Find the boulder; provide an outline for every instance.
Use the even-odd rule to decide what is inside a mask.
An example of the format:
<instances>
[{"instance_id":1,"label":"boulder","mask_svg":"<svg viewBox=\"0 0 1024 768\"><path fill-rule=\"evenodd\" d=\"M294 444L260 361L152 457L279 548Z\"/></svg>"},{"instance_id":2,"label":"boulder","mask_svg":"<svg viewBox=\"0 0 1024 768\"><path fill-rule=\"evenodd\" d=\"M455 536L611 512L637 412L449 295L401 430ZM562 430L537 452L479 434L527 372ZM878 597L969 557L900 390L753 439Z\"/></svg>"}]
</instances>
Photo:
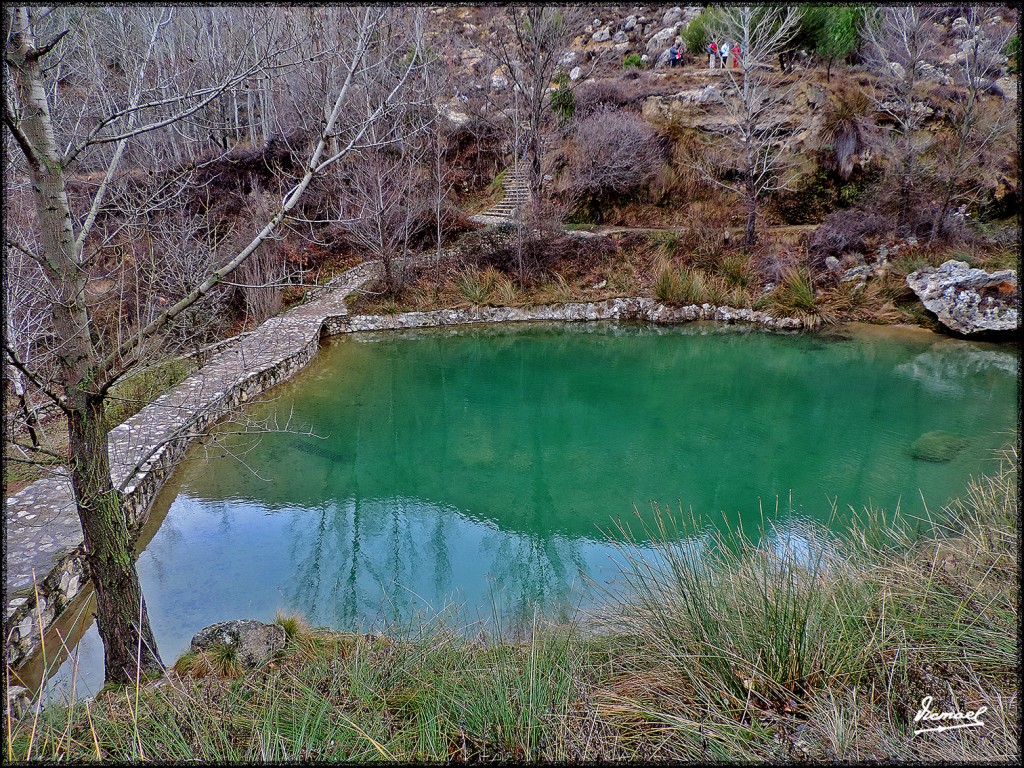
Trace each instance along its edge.
<instances>
[{"instance_id":1,"label":"boulder","mask_svg":"<svg viewBox=\"0 0 1024 768\"><path fill-rule=\"evenodd\" d=\"M651 37L646 46L646 52L650 54L657 54L671 46L676 36L677 27L673 26L669 26L662 29Z\"/></svg>"},{"instance_id":2,"label":"boulder","mask_svg":"<svg viewBox=\"0 0 1024 768\"><path fill-rule=\"evenodd\" d=\"M625 21L622 28L624 31L629 32L633 30L637 25L638 21L637 16L631 14Z\"/></svg>"},{"instance_id":3,"label":"boulder","mask_svg":"<svg viewBox=\"0 0 1024 768\"><path fill-rule=\"evenodd\" d=\"M569 77L571 81L575 81L579 79L582 74L582 70L580 66L576 66L571 69L569 73Z\"/></svg>"},{"instance_id":4,"label":"boulder","mask_svg":"<svg viewBox=\"0 0 1024 768\"><path fill-rule=\"evenodd\" d=\"M32 701L32 697L27 688L16 685L10 685L7 690L7 711L16 719L20 719L30 708Z\"/></svg>"},{"instance_id":5,"label":"boulder","mask_svg":"<svg viewBox=\"0 0 1024 768\"><path fill-rule=\"evenodd\" d=\"M253 667L285 647L286 635L284 628L276 624L268 624L250 619L242 619L216 623L199 631L191 640L192 651L203 651L217 645L231 647L236 650L238 660L244 667Z\"/></svg>"},{"instance_id":6,"label":"boulder","mask_svg":"<svg viewBox=\"0 0 1024 768\"><path fill-rule=\"evenodd\" d=\"M961 16L954 19L951 25L952 30L955 32L961 33L972 29L972 26L966 17Z\"/></svg>"},{"instance_id":7,"label":"boulder","mask_svg":"<svg viewBox=\"0 0 1024 768\"><path fill-rule=\"evenodd\" d=\"M611 32L609 26L604 26L592 35L592 40L595 42L606 42L611 39Z\"/></svg>"},{"instance_id":8,"label":"boulder","mask_svg":"<svg viewBox=\"0 0 1024 768\"><path fill-rule=\"evenodd\" d=\"M937 267L914 272L906 277L907 284L915 292L926 308L935 314L943 325L958 334L967 335L986 332L1005 333L1019 331L1020 299L1016 271L1007 269L990 273L971 267L965 262L950 260Z\"/></svg>"},{"instance_id":9,"label":"boulder","mask_svg":"<svg viewBox=\"0 0 1024 768\"><path fill-rule=\"evenodd\" d=\"M692 20L701 15L704 11L704 6L688 6L683 9L681 21L684 25L688 25Z\"/></svg>"},{"instance_id":10,"label":"boulder","mask_svg":"<svg viewBox=\"0 0 1024 768\"><path fill-rule=\"evenodd\" d=\"M949 461L967 445L969 441L961 435L939 430L922 434L911 446L910 452L914 459L939 463Z\"/></svg>"},{"instance_id":11,"label":"boulder","mask_svg":"<svg viewBox=\"0 0 1024 768\"><path fill-rule=\"evenodd\" d=\"M870 266L865 265L863 266L856 266L849 269L839 278L839 283L854 282L861 282L865 281L873 275L875 270Z\"/></svg>"},{"instance_id":12,"label":"boulder","mask_svg":"<svg viewBox=\"0 0 1024 768\"><path fill-rule=\"evenodd\" d=\"M665 13L662 20L662 26L667 27L673 25L681 21L683 11L682 8L677 6L672 8Z\"/></svg>"}]
</instances>

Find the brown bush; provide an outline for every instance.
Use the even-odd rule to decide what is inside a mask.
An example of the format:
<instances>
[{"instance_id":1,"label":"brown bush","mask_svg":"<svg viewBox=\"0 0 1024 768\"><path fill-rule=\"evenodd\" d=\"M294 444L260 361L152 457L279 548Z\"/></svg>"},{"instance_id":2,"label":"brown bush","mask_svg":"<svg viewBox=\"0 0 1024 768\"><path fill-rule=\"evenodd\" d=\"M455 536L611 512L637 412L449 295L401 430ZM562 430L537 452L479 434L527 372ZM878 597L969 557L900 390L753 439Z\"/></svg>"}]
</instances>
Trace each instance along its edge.
<instances>
[{"instance_id":1,"label":"brown bush","mask_svg":"<svg viewBox=\"0 0 1024 768\"><path fill-rule=\"evenodd\" d=\"M235 148L225 154L209 156L197 162L192 170L193 176L187 208L193 214L204 214L212 210L220 219L238 216L245 208L248 196L260 190L277 190L282 177L289 178L297 172L302 162L297 155L305 148L305 140L297 134L292 137L271 139L265 146L257 148Z\"/></svg>"},{"instance_id":2,"label":"brown bush","mask_svg":"<svg viewBox=\"0 0 1024 768\"><path fill-rule=\"evenodd\" d=\"M603 79L583 82L575 91L575 114L578 119L584 119L603 108L609 108L620 109L631 104L637 96L636 89L628 87L625 82L617 79Z\"/></svg>"},{"instance_id":3,"label":"brown bush","mask_svg":"<svg viewBox=\"0 0 1024 768\"><path fill-rule=\"evenodd\" d=\"M498 126L479 119L472 119L457 127L448 134L444 154L445 161L453 171L452 180L456 189L464 193L482 190L489 184L504 165L503 143L504 137Z\"/></svg>"},{"instance_id":4,"label":"brown bush","mask_svg":"<svg viewBox=\"0 0 1024 768\"><path fill-rule=\"evenodd\" d=\"M809 237L806 244L810 261L815 267L822 267L826 258L833 257L840 259L847 253L864 254L872 247L869 241L891 231L890 220L880 214L857 209L845 209L829 214L824 221Z\"/></svg>"},{"instance_id":5,"label":"brown bush","mask_svg":"<svg viewBox=\"0 0 1024 768\"><path fill-rule=\"evenodd\" d=\"M634 114L606 107L602 107L580 122L576 131L568 164L572 195L585 205L589 205L599 222L601 218L601 205L616 196L621 196L639 190L653 178L665 162L666 153L663 141L643 119Z\"/></svg>"}]
</instances>

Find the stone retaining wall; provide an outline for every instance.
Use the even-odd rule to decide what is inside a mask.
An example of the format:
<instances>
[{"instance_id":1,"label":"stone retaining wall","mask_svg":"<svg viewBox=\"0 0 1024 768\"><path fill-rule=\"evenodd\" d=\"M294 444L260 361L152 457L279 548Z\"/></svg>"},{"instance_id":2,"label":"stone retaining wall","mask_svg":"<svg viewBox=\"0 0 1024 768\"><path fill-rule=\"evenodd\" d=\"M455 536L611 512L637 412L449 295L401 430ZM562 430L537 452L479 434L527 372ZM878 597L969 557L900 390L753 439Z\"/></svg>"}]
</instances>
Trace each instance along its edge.
<instances>
[{"instance_id":1,"label":"stone retaining wall","mask_svg":"<svg viewBox=\"0 0 1024 768\"><path fill-rule=\"evenodd\" d=\"M617 298L600 302L521 307L490 307L397 314L389 316L348 316L343 298L376 274L376 265L369 262L345 273L334 285L334 291L321 293L315 300L268 321L257 330L239 337L233 347L214 355L205 367L110 432L112 478L122 493L132 532L137 533L147 520L151 503L191 442L246 401L285 380L306 366L318 353L321 336L354 332L499 322L625 320L670 324L699 320L752 323L779 330L798 330L804 327L798 318L775 318L763 312L707 305L672 308L646 298ZM5 579L5 650L7 663L16 669L38 650L40 617L45 631L86 585L81 532L67 479L53 478L39 481L6 500L6 523L32 529L42 543L35 551L21 551L22 562ZM23 573L30 570L45 574L34 582Z\"/></svg>"},{"instance_id":2,"label":"stone retaining wall","mask_svg":"<svg viewBox=\"0 0 1024 768\"><path fill-rule=\"evenodd\" d=\"M647 298L616 298L600 302L559 304L530 307L481 307L453 310L440 310L380 316L346 316L326 321L325 328L328 334L364 331L416 328L479 323L546 321L577 322L581 321L612 320L645 321L660 324L674 324L699 320L713 320L731 323L739 322L757 324L771 329L786 330L804 329L802 322L795 318L777 318L763 312L704 304L673 308Z\"/></svg>"}]
</instances>

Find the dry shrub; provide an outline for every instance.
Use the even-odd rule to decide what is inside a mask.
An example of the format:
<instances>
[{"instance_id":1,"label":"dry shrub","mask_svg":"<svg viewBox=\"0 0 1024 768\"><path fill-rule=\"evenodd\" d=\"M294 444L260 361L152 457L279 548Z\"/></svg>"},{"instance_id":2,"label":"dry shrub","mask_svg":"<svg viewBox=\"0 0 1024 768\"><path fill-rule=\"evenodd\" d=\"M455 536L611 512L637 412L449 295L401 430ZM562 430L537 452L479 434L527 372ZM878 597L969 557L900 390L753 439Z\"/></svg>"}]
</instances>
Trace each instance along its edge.
<instances>
[{"instance_id":1,"label":"dry shrub","mask_svg":"<svg viewBox=\"0 0 1024 768\"><path fill-rule=\"evenodd\" d=\"M616 252L616 243L610 238L582 238L559 231L550 231L543 228L507 224L472 233L463 237L459 247L462 263L471 265L482 271L490 267L519 280L524 285L535 284L550 275L568 272L586 272L594 269Z\"/></svg>"},{"instance_id":2,"label":"dry shrub","mask_svg":"<svg viewBox=\"0 0 1024 768\"><path fill-rule=\"evenodd\" d=\"M689 264L702 269L715 270L727 249L725 234L728 224L727 212L716 206L697 205L689 207L682 221L682 228L675 242L674 254Z\"/></svg>"},{"instance_id":3,"label":"dry shrub","mask_svg":"<svg viewBox=\"0 0 1024 768\"><path fill-rule=\"evenodd\" d=\"M600 221L600 207L613 197L625 195L641 188L653 178L665 162L665 151L662 142L647 122L638 116L606 107L602 107L579 122L569 159L569 169L573 196L592 205Z\"/></svg>"},{"instance_id":4,"label":"dry shrub","mask_svg":"<svg viewBox=\"0 0 1024 768\"><path fill-rule=\"evenodd\" d=\"M286 271L284 260L280 248L264 244L243 262L234 274L234 280L238 285L239 298L245 315L250 322L258 324L278 313L282 305L282 284Z\"/></svg>"},{"instance_id":5,"label":"dry shrub","mask_svg":"<svg viewBox=\"0 0 1024 768\"><path fill-rule=\"evenodd\" d=\"M836 173L843 179L848 179L865 150L878 148L880 143L878 128L874 119L874 107L866 92L854 82L839 78L833 80L833 85L823 111L822 122L819 134L819 163L825 168Z\"/></svg>"},{"instance_id":6,"label":"dry shrub","mask_svg":"<svg viewBox=\"0 0 1024 768\"><path fill-rule=\"evenodd\" d=\"M787 275L797 270L803 263L798 253L792 249L781 247L774 243L763 241L757 245L750 263L755 274L760 276L763 281L778 284Z\"/></svg>"},{"instance_id":7,"label":"dry shrub","mask_svg":"<svg viewBox=\"0 0 1024 768\"><path fill-rule=\"evenodd\" d=\"M578 119L583 119L602 109L620 109L630 104L636 95L635 86L631 89L626 82L616 79L587 80L577 88L575 92L576 105L575 114Z\"/></svg>"},{"instance_id":8,"label":"dry shrub","mask_svg":"<svg viewBox=\"0 0 1024 768\"><path fill-rule=\"evenodd\" d=\"M474 118L456 127L447 135L444 151L445 164L453 171L452 181L455 189L465 193L484 189L501 169L504 163L503 150L504 137L500 128L496 125L478 118Z\"/></svg>"},{"instance_id":9,"label":"dry shrub","mask_svg":"<svg viewBox=\"0 0 1024 768\"><path fill-rule=\"evenodd\" d=\"M300 169L301 161L297 155L307 144L300 134L285 138L274 138L261 148L235 148L224 154L208 156L195 163L193 181L186 207L193 214L213 212L217 218L234 217L243 212L249 195L264 189L276 189L281 176L289 177ZM179 169L171 173L181 173Z\"/></svg>"},{"instance_id":10,"label":"dry shrub","mask_svg":"<svg viewBox=\"0 0 1024 768\"><path fill-rule=\"evenodd\" d=\"M826 258L831 256L840 259L847 253L865 254L870 248L873 241L890 230L890 223L888 219L879 214L857 209L846 209L837 211L827 216L825 220L813 233L807 241L807 248L812 263L817 267L822 267Z\"/></svg>"}]
</instances>

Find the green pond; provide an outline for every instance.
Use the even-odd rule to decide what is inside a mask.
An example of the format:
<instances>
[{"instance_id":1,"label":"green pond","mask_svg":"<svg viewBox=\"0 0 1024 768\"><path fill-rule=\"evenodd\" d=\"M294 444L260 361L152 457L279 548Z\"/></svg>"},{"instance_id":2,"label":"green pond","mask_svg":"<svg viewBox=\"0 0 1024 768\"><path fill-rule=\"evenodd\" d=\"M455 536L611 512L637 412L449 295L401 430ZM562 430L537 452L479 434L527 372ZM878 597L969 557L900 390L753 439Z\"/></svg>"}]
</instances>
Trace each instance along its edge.
<instances>
[{"instance_id":1,"label":"green pond","mask_svg":"<svg viewBox=\"0 0 1024 768\"><path fill-rule=\"evenodd\" d=\"M251 420L270 419L281 431L245 435L239 422L223 425L217 442L195 447L156 503L152 536L137 565L164 661L174 661L201 627L230 618L272 619L277 609L300 611L315 625L364 630L423 616L454 602L465 621L498 617L509 622L532 614L534 604L553 615L597 599L588 579L615 588L617 552L609 541L618 521L630 526L646 548L637 517L650 520L653 502L754 533L763 521L796 537L807 520L827 521L834 508L897 507L912 515L939 510L974 474L995 469L994 451L1011 440L1018 421L1018 354L1015 347L953 340L925 332L849 327L829 336L785 334L705 322L672 327L600 323L512 325L357 334L329 340L311 366L246 410ZM94 627L79 644L78 692L91 693L102 683L102 652ZM911 448L923 435L940 431L955 435L952 458L943 462L914 458ZM50 686L68 687L67 663Z\"/></svg>"}]
</instances>

